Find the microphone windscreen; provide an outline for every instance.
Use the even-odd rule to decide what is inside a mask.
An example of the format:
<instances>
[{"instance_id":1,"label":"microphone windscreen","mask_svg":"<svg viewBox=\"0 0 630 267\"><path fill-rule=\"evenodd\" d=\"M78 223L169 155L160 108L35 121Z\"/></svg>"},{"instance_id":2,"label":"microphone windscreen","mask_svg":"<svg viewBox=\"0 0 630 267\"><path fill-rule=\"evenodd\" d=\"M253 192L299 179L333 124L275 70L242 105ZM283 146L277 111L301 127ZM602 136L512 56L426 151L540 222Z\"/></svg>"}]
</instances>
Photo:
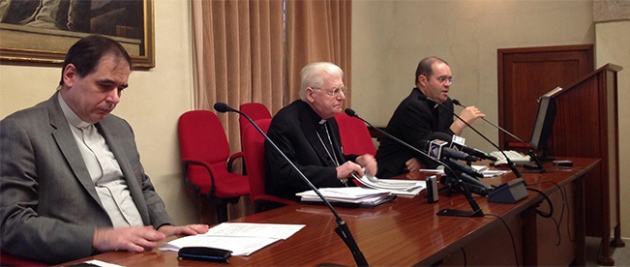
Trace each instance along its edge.
<instances>
[{"instance_id":1,"label":"microphone windscreen","mask_svg":"<svg viewBox=\"0 0 630 267\"><path fill-rule=\"evenodd\" d=\"M452 99L452 103L456 105L464 107L459 100L455 99Z\"/></svg>"},{"instance_id":2,"label":"microphone windscreen","mask_svg":"<svg viewBox=\"0 0 630 267\"><path fill-rule=\"evenodd\" d=\"M219 112L224 113L230 110L231 109L226 103L220 102L216 102L214 105L214 109Z\"/></svg>"},{"instance_id":3,"label":"microphone windscreen","mask_svg":"<svg viewBox=\"0 0 630 267\"><path fill-rule=\"evenodd\" d=\"M357 113L352 109L350 108L346 108L345 111L346 114L352 117L358 117Z\"/></svg>"}]
</instances>

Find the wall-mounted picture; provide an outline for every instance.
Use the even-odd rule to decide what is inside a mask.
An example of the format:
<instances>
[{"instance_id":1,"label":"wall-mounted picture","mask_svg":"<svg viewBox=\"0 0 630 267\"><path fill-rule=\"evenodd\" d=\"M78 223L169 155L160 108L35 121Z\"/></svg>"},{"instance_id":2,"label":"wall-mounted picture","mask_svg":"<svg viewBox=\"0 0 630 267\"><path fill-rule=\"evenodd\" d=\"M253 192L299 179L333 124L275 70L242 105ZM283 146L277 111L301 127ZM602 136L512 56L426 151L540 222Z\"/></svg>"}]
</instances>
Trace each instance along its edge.
<instances>
[{"instance_id":1,"label":"wall-mounted picture","mask_svg":"<svg viewBox=\"0 0 630 267\"><path fill-rule=\"evenodd\" d=\"M81 38L91 34L98 34L105 35L120 42L132 57L135 68L151 68L155 66L152 0L0 0L0 59L3 63L10 62L50 63L57 64L63 63L67 51L71 45Z\"/></svg>"}]
</instances>

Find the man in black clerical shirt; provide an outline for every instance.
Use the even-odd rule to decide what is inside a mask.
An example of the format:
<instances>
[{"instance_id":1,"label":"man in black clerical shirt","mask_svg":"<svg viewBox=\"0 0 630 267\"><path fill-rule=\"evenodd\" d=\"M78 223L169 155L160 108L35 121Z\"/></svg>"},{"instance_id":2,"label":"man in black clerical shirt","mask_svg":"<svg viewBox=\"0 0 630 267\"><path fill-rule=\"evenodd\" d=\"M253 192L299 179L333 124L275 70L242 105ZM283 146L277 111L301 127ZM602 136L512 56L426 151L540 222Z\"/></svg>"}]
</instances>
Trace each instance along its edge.
<instances>
[{"instance_id":1,"label":"man in black clerical shirt","mask_svg":"<svg viewBox=\"0 0 630 267\"><path fill-rule=\"evenodd\" d=\"M301 84L300 99L281 109L273 118L268 131L268 135L308 179L317 187L339 187L353 184L347 180L354 174L364 176L364 169L372 175L377 172L377 166L374 157L368 154L359 156L355 155L344 155L340 142L340 137L337 123L334 116L342 112L346 89L343 80L343 71L336 65L326 62L317 62L305 66L301 72ZM301 179L299 175L273 147L267 143L265 148L266 168L266 193L282 197L296 199L295 193L310 190L306 183Z\"/></svg>"},{"instance_id":2,"label":"man in black clerical shirt","mask_svg":"<svg viewBox=\"0 0 630 267\"><path fill-rule=\"evenodd\" d=\"M426 141L430 139L434 132L442 132L452 135L459 135L467 125L461 121L453 119L453 104L448 95L453 77L448 63L438 57L427 57L420 61L416 70L414 81L416 85L408 97L401 102L395 111L387 126L387 132L422 151L426 151ZM390 138L385 137L381 141L376 157L379 167L378 178L386 178L412 171L416 171L425 166L431 168L435 167L432 161L423 157L412 150L396 142ZM474 106L469 106L458 115L470 125L477 119L486 116Z\"/></svg>"}]
</instances>

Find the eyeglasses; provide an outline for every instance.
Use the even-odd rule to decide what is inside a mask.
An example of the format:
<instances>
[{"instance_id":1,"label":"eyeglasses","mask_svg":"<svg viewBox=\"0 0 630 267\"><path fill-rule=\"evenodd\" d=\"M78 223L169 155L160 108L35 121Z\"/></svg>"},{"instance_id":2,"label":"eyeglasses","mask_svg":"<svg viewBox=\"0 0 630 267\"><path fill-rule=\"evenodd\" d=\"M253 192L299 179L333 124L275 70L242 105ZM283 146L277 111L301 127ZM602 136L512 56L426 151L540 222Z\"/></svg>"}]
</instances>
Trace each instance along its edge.
<instances>
[{"instance_id":1,"label":"eyeglasses","mask_svg":"<svg viewBox=\"0 0 630 267\"><path fill-rule=\"evenodd\" d=\"M338 96L340 92L344 93L344 96L347 91L347 88L345 87L341 88L337 88L329 90L324 90L327 95L335 97ZM320 90L323 88L315 88L311 87L312 89L316 90Z\"/></svg>"},{"instance_id":2,"label":"eyeglasses","mask_svg":"<svg viewBox=\"0 0 630 267\"><path fill-rule=\"evenodd\" d=\"M453 78L452 76L448 77L450 76L440 76L435 79L439 80L437 81L441 83L446 83L447 81L452 84L453 82Z\"/></svg>"}]
</instances>

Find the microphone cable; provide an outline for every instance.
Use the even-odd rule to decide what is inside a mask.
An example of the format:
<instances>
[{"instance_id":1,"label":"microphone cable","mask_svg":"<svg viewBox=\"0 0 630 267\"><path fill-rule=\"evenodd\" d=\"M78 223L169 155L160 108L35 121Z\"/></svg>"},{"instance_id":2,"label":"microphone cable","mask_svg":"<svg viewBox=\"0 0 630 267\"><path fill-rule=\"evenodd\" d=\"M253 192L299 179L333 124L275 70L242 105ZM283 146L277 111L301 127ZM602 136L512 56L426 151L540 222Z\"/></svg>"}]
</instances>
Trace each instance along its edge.
<instances>
[{"instance_id":1,"label":"microphone cable","mask_svg":"<svg viewBox=\"0 0 630 267\"><path fill-rule=\"evenodd\" d=\"M561 195L562 200L562 204L561 208L560 217L556 223L555 218L551 218L556 224L558 237L558 242L554 245L559 246L561 242L560 227L564 218L564 214L566 209L567 221L566 219L567 229L567 233L569 240L571 243L575 242L575 237L572 236L571 231L571 227L569 219L571 215L571 211L570 209L566 191L566 188L562 187L557 182L546 180L542 180L531 185L546 183L551 183L557 187Z\"/></svg>"},{"instance_id":2,"label":"microphone cable","mask_svg":"<svg viewBox=\"0 0 630 267\"><path fill-rule=\"evenodd\" d=\"M547 194L540 190L535 188L529 187L528 187L525 189L532 191L538 192L545 200L548 203L549 207L549 211L548 213L541 210L536 209L537 214L544 218L552 218L554 210L553 209L553 205L550 199Z\"/></svg>"}]
</instances>

